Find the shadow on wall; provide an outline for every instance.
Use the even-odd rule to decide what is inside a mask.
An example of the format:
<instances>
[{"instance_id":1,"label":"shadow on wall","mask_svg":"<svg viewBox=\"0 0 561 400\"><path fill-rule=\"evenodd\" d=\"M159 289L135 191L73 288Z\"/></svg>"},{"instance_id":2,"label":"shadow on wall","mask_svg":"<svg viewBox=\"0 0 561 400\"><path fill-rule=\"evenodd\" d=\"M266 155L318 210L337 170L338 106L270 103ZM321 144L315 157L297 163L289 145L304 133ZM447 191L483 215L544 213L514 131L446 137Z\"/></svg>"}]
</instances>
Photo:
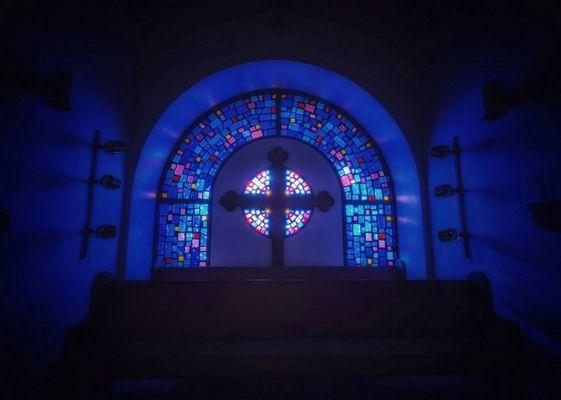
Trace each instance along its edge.
<instances>
[{"instance_id":1,"label":"shadow on wall","mask_svg":"<svg viewBox=\"0 0 561 400\"><path fill-rule=\"evenodd\" d=\"M552 276L539 272L545 263L550 265L555 258L547 259L543 257L537 259L531 251L521 246L515 247L495 238L474 237L472 243L480 247L480 258L503 259L502 263L487 267L487 273L493 284L493 292L495 296L495 306L498 312L505 317L521 325L526 334L531 340L543 349L557 355L561 355L561 343L559 339L559 323L558 319L559 305L559 284L558 277ZM543 302L552 304L542 309L533 309L535 305Z\"/></svg>"},{"instance_id":2,"label":"shadow on wall","mask_svg":"<svg viewBox=\"0 0 561 400\"><path fill-rule=\"evenodd\" d=\"M0 118L2 133L0 137L0 177L1 181L0 210L9 216L9 231L0 233L0 368L3 378L17 390L18 399L36 388L41 370L50 360L60 358L64 333L68 326L83 320L87 310L91 281L97 273L104 270L115 271L117 241L92 241L90 258L80 262L79 255L82 228L84 223L93 132L98 128L105 138L125 138L129 116L127 67L121 54L106 54L102 60L93 48L84 49L80 41L81 30L72 39L64 38L64 49L53 46L49 38L36 37L26 31L20 36L14 34L13 56L26 60L32 56L18 53L35 51L41 55L47 47L49 56L41 60L40 68L46 71L62 66L74 74L74 88L71 112L51 108L41 99L28 92L0 86ZM98 190L94 207L94 224L119 224L121 211L121 193ZM98 174L123 175L124 165L122 157L108 157L101 154ZM31 29L32 23L20 27L22 31ZM97 43L95 36L90 42Z\"/></svg>"},{"instance_id":3,"label":"shadow on wall","mask_svg":"<svg viewBox=\"0 0 561 400\"><path fill-rule=\"evenodd\" d=\"M491 279L497 310L504 316L520 324L529 337L555 353L561 354L561 344L551 339L550 332L561 331L561 270L559 266L559 233L538 229L529 211L525 182L528 175L539 176L560 166L559 155L561 151L560 101L546 103L532 102L517 105L509 110L507 115L494 121L484 121L481 98L481 85L490 80L503 79L506 85L514 85L524 80L529 73L528 54L518 47L510 52L505 44L499 49L488 49L488 54L470 54L458 52L451 54L438 72L438 81L432 82L438 89L431 92L431 102L434 112L429 118L431 129L431 145L449 144L454 136L459 136L462 149L462 164L468 229L470 233L473 258L471 262L464 258L460 244L435 242L435 261L438 278L464 278L469 272L481 270ZM450 227L456 227L458 223L458 211L454 200L436 198L431 195L431 209L434 232ZM429 187L455 181L453 170L446 160L430 159L429 164ZM522 47L531 43L517 43ZM541 51L533 47L533 52Z\"/></svg>"}]
</instances>

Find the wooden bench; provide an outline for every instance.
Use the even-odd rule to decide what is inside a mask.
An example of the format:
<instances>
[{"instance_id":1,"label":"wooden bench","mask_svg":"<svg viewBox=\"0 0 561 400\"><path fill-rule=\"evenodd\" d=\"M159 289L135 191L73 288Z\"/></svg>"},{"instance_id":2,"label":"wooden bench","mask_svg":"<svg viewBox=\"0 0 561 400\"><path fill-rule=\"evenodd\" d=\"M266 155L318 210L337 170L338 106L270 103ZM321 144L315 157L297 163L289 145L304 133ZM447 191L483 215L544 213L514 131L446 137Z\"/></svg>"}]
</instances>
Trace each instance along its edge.
<instances>
[{"instance_id":1,"label":"wooden bench","mask_svg":"<svg viewBox=\"0 0 561 400\"><path fill-rule=\"evenodd\" d=\"M260 279L252 280L227 279L164 281L114 281L101 274L92 288L90 309L86 321L68 330L63 360L53 369L58 377L65 376L66 383L111 378L155 378L234 377L247 378L378 375L426 375L463 373L508 375L515 374L521 353L520 336L516 327L498 318L492 307L491 294L486 286L473 280L457 281L420 281L352 279Z\"/></svg>"}]
</instances>

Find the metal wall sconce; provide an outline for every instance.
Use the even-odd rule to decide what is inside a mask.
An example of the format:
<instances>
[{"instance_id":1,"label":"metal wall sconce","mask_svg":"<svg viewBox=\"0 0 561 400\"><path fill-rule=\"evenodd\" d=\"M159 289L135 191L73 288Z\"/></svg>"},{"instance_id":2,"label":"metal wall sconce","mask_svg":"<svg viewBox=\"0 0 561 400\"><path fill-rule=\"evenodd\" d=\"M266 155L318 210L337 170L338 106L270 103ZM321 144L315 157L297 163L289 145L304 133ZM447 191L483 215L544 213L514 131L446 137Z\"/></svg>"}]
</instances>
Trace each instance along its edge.
<instances>
[{"instance_id":1,"label":"metal wall sconce","mask_svg":"<svg viewBox=\"0 0 561 400\"><path fill-rule=\"evenodd\" d=\"M442 145L431 147L431 157L442 159L452 155L454 156L454 162L456 181L455 187L450 184L444 184L433 187L433 194L439 198L444 198L457 195L460 225L460 230L449 228L438 231L438 237L441 242L452 242L462 239L463 243L465 257L471 260L471 253L465 212L464 197L465 191L464 191L461 167L460 158L460 154L459 137L453 137L453 147Z\"/></svg>"},{"instance_id":2,"label":"metal wall sconce","mask_svg":"<svg viewBox=\"0 0 561 400\"><path fill-rule=\"evenodd\" d=\"M441 185L438 185L433 188L433 192L436 197L443 198L449 197L454 195L458 193L459 191L451 185L449 184L445 184Z\"/></svg>"},{"instance_id":3,"label":"metal wall sconce","mask_svg":"<svg viewBox=\"0 0 561 400\"><path fill-rule=\"evenodd\" d=\"M120 188L121 186L121 180L118 178L114 176L110 175L105 175L100 178L96 180L93 181L94 184L99 184L105 188L111 190L116 190Z\"/></svg>"},{"instance_id":4,"label":"metal wall sconce","mask_svg":"<svg viewBox=\"0 0 561 400\"><path fill-rule=\"evenodd\" d=\"M95 185L99 184L103 187L110 190L118 190L121 186L121 180L115 176L109 175L103 175L100 179L95 179L99 149L109 154L122 154L125 150L125 144L121 141L113 140L107 141L102 145L100 142L100 132L95 130L92 148L92 158L90 170L90 176L88 181L88 195L86 209L86 217L82 234L82 239L80 253L81 260L86 257L91 235L95 233L95 237L103 239L112 239L116 237L117 229L115 225L102 225L96 228L95 230L91 228L91 221L93 208L94 192Z\"/></svg>"},{"instance_id":5,"label":"metal wall sconce","mask_svg":"<svg viewBox=\"0 0 561 400\"><path fill-rule=\"evenodd\" d=\"M448 228L448 229L438 231L438 237L441 242L451 242L459 240L463 238L463 235L457 230L452 228Z\"/></svg>"},{"instance_id":6,"label":"metal wall sconce","mask_svg":"<svg viewBox=\"0 0 561 400\"><path fill-rule=\"evenodd\" d=\"M95 236L96 238L105 239L112 239L116 237L117 231L117 227L114 225L102 225L98 227L97 227L95 231Z\"/></svg>"},{"instance_id":7,"label":"metal wall sconce","mask_svg":"<svg viewBox=\"0 0 561 400\"><path fill-rule=\"evenodd\" d=\"M116 237L117 231L117 227L114 225L102 225L94 229L90 229L87 231L82 232L87 235L91 235L93 234L96 238L103 239L112 239Z\"/></svg>"},{"instance_id":8,"label":"metal wall sconce","mask_svg":"<svg viewBox=\"0 0 561 400\"><path fill-rule=\"evenodd\" d=\"M125 145L124 142L115 140L109 140L111 141L107 141L102 145L98 145L100 144L96 145L105 152L111 154L120 154L124 153L125 149Z\"/></svg>"},{"instance_id":9,"label":"metal wall sconce","mask_svg":"<svg viewBox=\"0 0 561 400\"><path fill-rule=\"evenodd\" d=\"M445 158L453 154L455 154L456 150L455 149L451 149L449 146L445 145L438 145L440 146L435 146L431 147L431 157L436 158Z\"/></svg>"}]
</instances>

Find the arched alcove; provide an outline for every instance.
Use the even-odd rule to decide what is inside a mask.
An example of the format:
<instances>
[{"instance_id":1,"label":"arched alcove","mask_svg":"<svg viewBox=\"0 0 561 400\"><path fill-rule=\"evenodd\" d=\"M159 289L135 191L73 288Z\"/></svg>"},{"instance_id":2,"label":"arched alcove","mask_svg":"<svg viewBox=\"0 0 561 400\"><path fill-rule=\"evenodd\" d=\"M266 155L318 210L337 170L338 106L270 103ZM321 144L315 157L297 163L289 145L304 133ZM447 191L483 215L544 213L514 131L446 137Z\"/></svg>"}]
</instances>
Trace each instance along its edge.
<instances>
[{"instance_id":1,"label":"arched alcove","mask_svg":"<svg viewBox=\"0 0 561 400\"><path fill-rule=\"evenodd\" d=\"M310 146L300 141L287 138L269 138L256 141L235 152L224 164L217 176L213 190L212 215L210 233L210 263L214 266L255 266L272 265L271 255L272 245L270 238L260 234L253 229L240 229L244 224L243 214L239 209L234 212L229 212L220 205L220 197L229 190L241 191L254 173L267 168L270 163L267 159L267 155L272 148L280 147L288 153L287 167L300 173L315 193L325 191L333 195L335 203L328 212L322 213L316 210L302 231L284 240L284 266L340 266L344 264L342 229L342 212L341 189L336 175L327 160Z\"/></svg>"},{"instance_id":2,"label":"arched alcove","mask_svg":"<svg viewBox=\"0 0 561 400\"><path fill-rule=\"evenodd\" d=\"M131 279L148 279L152 265L152 247L154 231L154 217L159 177L169 155L186 128L201 115L225 100L247 92L269 89L282 89L302 91L326 100L348 113L370 134L384 155L392 175L396 198L397 229L400 246L400 257L407 266L409 278L425 278L425 260L419 178L412 154L403 134L395 121L376 99L363 89L346 78L319 67L291 61L263 61L239 65L214 74L188 89L171 104L158 121L145 144L138 163L132 189L126 276Z\"/></svg>"}]
</instances>

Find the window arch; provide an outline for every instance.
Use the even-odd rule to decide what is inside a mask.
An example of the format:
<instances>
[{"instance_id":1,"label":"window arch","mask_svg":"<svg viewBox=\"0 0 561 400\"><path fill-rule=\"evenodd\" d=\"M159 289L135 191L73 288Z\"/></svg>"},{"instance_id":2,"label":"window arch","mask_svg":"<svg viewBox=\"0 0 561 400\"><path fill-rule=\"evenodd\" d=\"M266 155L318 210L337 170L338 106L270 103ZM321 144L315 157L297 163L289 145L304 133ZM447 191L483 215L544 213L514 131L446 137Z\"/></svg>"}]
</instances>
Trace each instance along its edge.
<instances>
[{"instance_id":1,"label":"window arch","mask_svg":"<svg viewBox=\"0 0 561 400\"><path fill-rule=\"evenodd\" d=\"M337 173L342 189L345 254L345 264L349 266L393 266L397 258L395 198L390 174L377 145L352 117L325 100L301 92L269 90L246 94L223 102L196 120L183 134L170 155L161 176L158 191L154 261L156 267L174 267L205 266L209 264L209 237L212 188L220 168L229 156L240 147L264 138L281 137L296 139L314 147L327 159Z\"/></svg>"}]
</instances>

